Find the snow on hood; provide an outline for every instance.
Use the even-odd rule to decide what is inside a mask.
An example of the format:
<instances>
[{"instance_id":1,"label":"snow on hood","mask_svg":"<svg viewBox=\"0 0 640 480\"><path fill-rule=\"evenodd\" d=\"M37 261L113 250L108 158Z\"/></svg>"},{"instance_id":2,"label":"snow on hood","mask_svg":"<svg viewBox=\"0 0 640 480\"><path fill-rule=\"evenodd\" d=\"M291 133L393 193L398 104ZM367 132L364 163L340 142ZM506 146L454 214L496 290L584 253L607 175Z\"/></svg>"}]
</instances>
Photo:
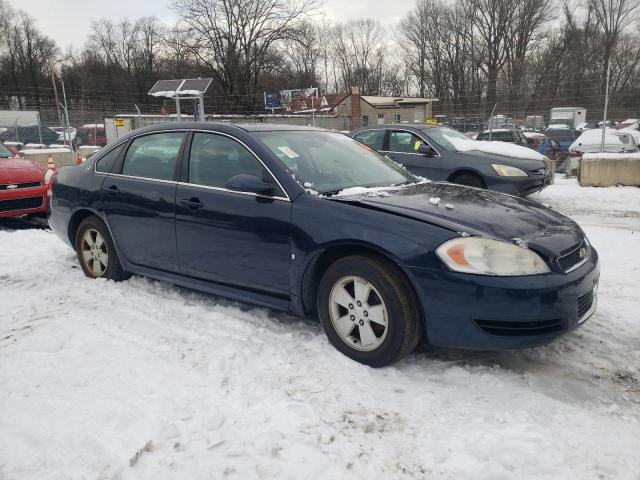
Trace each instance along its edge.
<instances>
[{"instance_id":1,"label":"snow on hood","mask_svg":"<svg viewBox=\"0 0 640 480\"><path fill-rule=\"evenodd\" d=\"M568 150L580 150L580 147L590 147L599 146L602 141L602 128L597 129L592 129L584 131L570 146ZM606 128L605 133L605 147L611 147L617 149L623 149L625 145L616 134L617 130L609 128Z\"/></svg>"},{"instance_id":2,"label":"snow on hood","mask_svg":"<svg viewBox=\"0 0 640 480\"><path fill-rule=\"evenodd\" d=\"M470 139L465 140L455 137L451 137L444 133L443 136L460 152L467 152L478 151L486 153L528 160L544 160L545 156L532 149L505 142L497 141L478 141Z\"/></svg>"},{"instance_id":3,"label":"snow on hood","mask_svg":"<svg viewBox=\"0 0 640 480\"><path fill-rule=\"evenodd\" d=\"M407 187L430 183L430 180L420 177L419 181L410 184L393 186L373 187L353 187L345 189L334 195L331 196L335 197L362 195L373 197L382 197L390 195L390 192L395 192Z\"/></svg>"}]
</instances>

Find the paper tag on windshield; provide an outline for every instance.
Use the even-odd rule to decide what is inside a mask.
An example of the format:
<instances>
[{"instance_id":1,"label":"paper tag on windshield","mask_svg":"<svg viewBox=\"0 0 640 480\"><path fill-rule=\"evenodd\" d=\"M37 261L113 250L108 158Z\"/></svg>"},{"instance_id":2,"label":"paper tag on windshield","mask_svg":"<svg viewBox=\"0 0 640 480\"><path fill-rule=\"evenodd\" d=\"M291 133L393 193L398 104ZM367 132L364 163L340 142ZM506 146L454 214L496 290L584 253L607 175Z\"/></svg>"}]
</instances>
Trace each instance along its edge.
<instances>
[{"instance_id":1,"label":"paper tag on windshield","mask_svg":"<svg viewBox=\"0 0 640 480\"><path fill-rule=\"evenodd\" d=\"M277 149L287 156L292 159L300 157L297 153L287 146L281 146Z\"/></svg>"}]
</instances>

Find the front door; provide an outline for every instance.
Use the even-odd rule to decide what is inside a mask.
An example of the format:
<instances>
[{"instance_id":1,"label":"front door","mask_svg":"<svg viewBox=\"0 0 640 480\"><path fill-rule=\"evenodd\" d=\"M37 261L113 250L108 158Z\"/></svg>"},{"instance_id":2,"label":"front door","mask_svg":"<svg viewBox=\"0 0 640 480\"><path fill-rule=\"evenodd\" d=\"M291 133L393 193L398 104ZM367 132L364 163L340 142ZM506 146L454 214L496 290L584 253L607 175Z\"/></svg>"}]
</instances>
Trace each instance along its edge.
<instances>
[{"instance_id":1,"label":"front door","mask_svg":"<svg viewBox=\"0 0 640 480\"><path fill-rule=\"evenodd\" d=\"M285 298L289 295L289 271L291 259L290 243L291 227L291 203L276 181L252 152L234 138L224 134L195 132L190 145L187 172L182 175L183 182L177 186L176 227L178 251L181 270L183 274L235 287L250 289L260 292ZM224 186L229 179L239 174L254 175L274 185L274 194L267 196L230 190Z\"/></svg>"},{"instance_id":2,"label":"front door","mask_svg":"<svg viewBox=\"0 0 640 480\"><path fill-rule=\"evenodd\" d=\"M139 265L167 271L178 271L178 267L175 232L175 198L177 183L176 168L185 136L185 132L165 132L136 137L130 144L124 156L105 178L102 184L103 211L115 242L126 259L130 262Z\"/></svg>"},{"instance_id":3,"label":"front door","mask_svg":"<svg viewBox=\"0 0 640 480\"><path fill-rule=\"evenodd\" d=\"M383 153L405 166L408 170L417 175L433 180L440 180L442 177L442 158L436 150L433 155L429 155L419 152L420 145L426 142L415 134L408 131L400 130L391 130L389 134L387 151Z\"/></svg>"}]
</instances>

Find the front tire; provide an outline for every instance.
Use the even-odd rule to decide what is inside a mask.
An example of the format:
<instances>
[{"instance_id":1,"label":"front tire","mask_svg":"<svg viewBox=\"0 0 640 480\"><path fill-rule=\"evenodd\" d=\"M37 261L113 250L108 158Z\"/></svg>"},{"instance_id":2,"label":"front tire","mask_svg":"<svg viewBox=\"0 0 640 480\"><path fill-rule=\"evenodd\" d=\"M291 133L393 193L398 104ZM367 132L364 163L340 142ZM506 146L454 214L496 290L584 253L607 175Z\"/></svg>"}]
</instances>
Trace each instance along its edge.
<instances>
[{"instance_id":1,"label":"front tire","mask_svg":"<svg viewBox=\"0 0 640 480\"><path fill-rule=\"evenodd\" d=\"M323 276L318 289L318 312L324 330L331 344L343 354L361 363L376 367L380 367L393 363L409 353L416 347L422 335L423 329L423 320L416 296L412 286L397 267L386 260L366 255L354 255L339 260L330 266Z\"/></svg>"},{"instance_id":2,"label":"front tire","mask_svg":"<svg viewBox=\"0 0 640 480\"><path fill-rule=\"evenodd\" d=\"M75 244L75 248L81 268L87 277L94 278L104 278L116 281L120 281L128 279L131 275L123 270L116 253L114 245L108 230L102 221L93 215L84 219L80 224L76 233Z\"/></svg>"},{"instance_id":3,"label":"front tire","mask_svg":"<svg viewBox=\"0 0 640 480\"><path fill-rule=\"evenodd\" d=\"M486 185L482 178L477 175L469 173L466 173L455 176L451 181L453 183L477 188L486 189Z\"/></svg>"}]
</instances>

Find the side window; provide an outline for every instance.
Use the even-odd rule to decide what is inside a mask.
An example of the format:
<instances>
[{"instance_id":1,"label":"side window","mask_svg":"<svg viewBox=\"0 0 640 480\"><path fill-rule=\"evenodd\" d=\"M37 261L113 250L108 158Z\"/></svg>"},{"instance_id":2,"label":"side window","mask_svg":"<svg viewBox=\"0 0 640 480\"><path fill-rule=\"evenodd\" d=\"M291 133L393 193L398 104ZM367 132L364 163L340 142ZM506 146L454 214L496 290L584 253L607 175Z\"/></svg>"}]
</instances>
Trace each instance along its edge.
<instances>
[{"instance_id":1,"label":"side window","mask_svg":"<svg viewBox=\"0 0 640 480\"><path fill-rule=\"evenodd\" d=\"M95 168L97 172L104 173L109 173L123 148L123 145L120 145L110 151L100 158L97 162Z\"/></svg>"},{"instance_id":2,"label":"side window","mask_svg":"<svg viewBox=\"0 0 640 480\"><path fill-rule=\"evenodd\" d=\"M122 174L125 175L164 180L173 180L177 159L185 133L183 132L168 132L148 135L136 138L131 144L125 156L123 167Z\"/></svg>"},{"instance_id":3,"label":"side window","mask_svg":"<svg viewBox=\"0 0 640 480\"><path fill-rule=\"evenodd\" d=\"M423 142L420 138L410 132L398 131L392 131L390 135L389 146L389 151L403 153L417 153L420 146Z\"/></svg>"},{"instance_id":4,"label":"side window","mask_svg":"<svg viewBox=\"0 0 640 480\"><path fill-rule=\"evenodd\" d=\"M378 130L369 130L358 133L355 137L356 140L369 146L374 149L378 150L382 150L385 132L382 128Z\"/></svg>"},{"instance_id":5,"label":"side window","mask_svg":"<svg viewBox=\"0 0 640 480\"><path fill-rule=\"evenodd\" d=\"M224 188L227 181L234 176L244 174L258 176L266 182L276 185L276 195L282 195L275 182L263 166L250 151L237 141L222 135L203 133L194 133L191 147L189 165L189 183L220 188Z\"/></svg>"}]
</instances>

